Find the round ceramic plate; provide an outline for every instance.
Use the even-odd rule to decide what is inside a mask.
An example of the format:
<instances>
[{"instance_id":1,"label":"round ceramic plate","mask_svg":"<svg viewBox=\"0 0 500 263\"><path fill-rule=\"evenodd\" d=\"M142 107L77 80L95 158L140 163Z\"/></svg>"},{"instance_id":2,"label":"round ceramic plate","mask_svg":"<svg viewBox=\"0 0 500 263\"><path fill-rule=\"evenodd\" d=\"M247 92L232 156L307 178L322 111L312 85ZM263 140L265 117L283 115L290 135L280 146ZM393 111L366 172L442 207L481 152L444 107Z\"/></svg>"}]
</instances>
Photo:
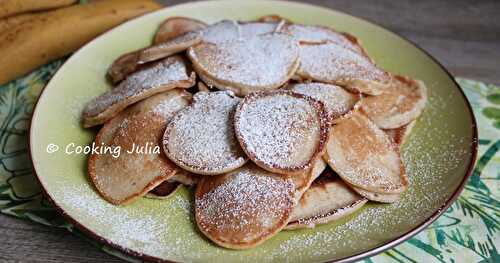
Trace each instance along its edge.
<instances>
[{"instance_id":1,"label":"round ceramic plate","mask_svg":"<svg viewBox=\"0 0 500 263\"><path fill-rule=\"evenodd\" d=\"M34 112L30 134L30 147L33 163L40 182L47 194L61 211L86 233L130 254L153 260L201 262L240 262L250 260L256 262L304 262L332 260L353 260L380 252L407 239L425 227L444 211L458 195L472 168L475 157L477 136L475 122L468 103L456 82L434 59L406 40L376 25L345 14L323 8L291 2L267 1L192 2L191 3L167 8L126 23L99 37L74 54L55 75L43 92ZM100 197L89 181L86 168L87 158L84 154L66 154L66 147L91 144L96 134L96 129L82 129L80 117L84 105L93 98L111 88L104 78L107 68L120 54L149 45L157 27L165 18L173 16L188 16L210 23L223 19L251 20L267 14L278 14L298 23L331 26L338 30L351 33L359 37L371 56L386 70L423 80L428 85L429 103L404 147L403 154L410 180L410 187L399 202L390 205L370 203L352 216L312 229L283 231L257 248L240 251L224 249L213 244L198 231L193 219L191 190L184 188L167 200L141 199L125 207L113 206ZM48 154L47 147L51 144L59 145L59 151Z\"/></svg>"}]
</instances>

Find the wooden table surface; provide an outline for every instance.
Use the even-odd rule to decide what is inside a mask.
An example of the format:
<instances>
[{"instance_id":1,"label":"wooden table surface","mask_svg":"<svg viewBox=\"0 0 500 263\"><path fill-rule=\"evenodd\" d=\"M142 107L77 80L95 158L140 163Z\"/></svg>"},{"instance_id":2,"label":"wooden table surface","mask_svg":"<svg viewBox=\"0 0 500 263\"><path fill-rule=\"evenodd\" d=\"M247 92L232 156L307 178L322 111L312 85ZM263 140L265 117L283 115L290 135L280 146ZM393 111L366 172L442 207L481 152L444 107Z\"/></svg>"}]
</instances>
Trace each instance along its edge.
<instances>
[{"instance_id":1,"label":"wooden table surface","mask_svg":"<svg viewBox=\"0 0 500 263\"><path fill-rule=\"evenodd\" d=\"M436 1L432 0L416 1L409 0L399 1L386 0L378 1L344 0L325 1L316 0L307 2L336 9L380 24L391 30L400 34L414 42L434 56L454 75L471 78L500 85L500 0L446 0ZM51 228L0 214L0 262L121 262L123 261L102 252L88 243L64 230ZM188 1L170 0L161 0L167 6Z\"/></svg>"}]
</instances>

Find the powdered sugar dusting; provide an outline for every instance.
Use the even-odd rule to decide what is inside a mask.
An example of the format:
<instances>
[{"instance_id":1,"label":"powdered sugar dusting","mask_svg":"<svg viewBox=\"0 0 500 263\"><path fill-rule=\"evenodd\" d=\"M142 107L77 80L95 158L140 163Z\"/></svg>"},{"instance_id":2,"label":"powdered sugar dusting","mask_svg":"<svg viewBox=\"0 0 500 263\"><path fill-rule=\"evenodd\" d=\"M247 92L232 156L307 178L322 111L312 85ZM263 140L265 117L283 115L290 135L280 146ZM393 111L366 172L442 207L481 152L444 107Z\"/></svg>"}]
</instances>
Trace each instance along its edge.
<instances>
[{"instance_id":1,"label":"powdered sugar dusting","mask_svg":"<svg viewBox=\"0 0 500 263\"><path fill-rule=\"evenodd\" d=\"M283 31L290 34L298 41L302 43L319 43L332 42L341 46L349 49L361 54L361 50L358 46L354 44L346 37L340 33L330 28L318 26L311 25L289 24L284 27Z\"/></svg>"},{"instance_id":2,"label":"powdered sugar dusting","mask_svg":"<svg viewBox=\"0 0 500 263\"><path fill-rule=\"evenodd\" d=\"M241 38L244 39L253 37L259 35L275 32L279 24L279 23L256 22L255 22L247 22L243 23L240 23L239 25L241 33Z\"/></svg>"},{"instance_id":3,"label":"powdered sugar dusting","mask_svg":"<svg viewBox=\"0 0 500 263\"><path fill-rule=\"evenodd\" d=\"M196 171L207 173L221 173L223 170L232 169L243 165L246 159L234 135L234 131L232 119L234 115L234 111L240 99L233 96L231 92L221 91L219 92L200 92L195 95L193 104L180 112L173 119L167 126L164 139L164 145L165 151L168 157L182 167Z\"/></svg>"},{"instance_id":4,"label":"powdered sugar dusting","mask_svg":"<svg viewBox=\"0 0 500 263\"><path fill-rule=\"evenodd\" d=\"M152 113L157 114L169 120L173 117L175 113L187 105L191 97L188 93L183 91L174 90L169 93L164 93L157 95L160 98L165 97L151 109ZM170 93L173 96L169 96Z\"/></svg>"},{"instance_id":5,"label":"powdered sugar dusting","mask_svg":"<svg viewBox=\"0 0 500 263\"><path fill-rule=\"evenodd\" d=\"M344 80L355 79L382 82L388 82L388 77L384 71L378 68L366 57L349 49L333 43L325 44L300 44L300 58L301 64L297 72L301 77L308 78L319 81L323 81L331 83L337 83Z\"/></svg>"},{"instance_id":6,"label":"powdered sugar dusting","mask_svg":"<svg viewBox=\"0 0 500 263\"><path fill-rule=\"evenodd\" d=\"M238 25L235 21L229 20L223 20L207 27L202 31L203 37L203 41L207 43L211 43L216 44L231 40L235 40L240 38L240 29Z\"/></svg>"},{"instance_id":7,"label":"powdered sugar dusting","mask_svg":"<svg viewBox=\"0 0 500 263\"><path fill-rule=\"evenodd\" d=\"M148 92L152 89L156 89L166 85L172 85L172 88L179 87L188 87L194 85L194 82L190 85L186 83L181 85L179 82L189 82L190 78L187 74L187 70L182 58L178 56L171 56L145 69L139 71L132 74L118 86L106 92L88 103L84 110L84 116L89 117L95 116L105 111L112 106L118 103L124 103L133 97L139 96L143 93Z\"/></svg>"},{"instance_id":8,"label":"powdered sugar dusting","mask_svg":"<svg viewBox=\"0 0 500 263\"><path fill-rule=\"evenodd\" d=\"M276 87L282 84L289 79L292 72L296 67L299 51L298 45L289 35L281 34L265 34L248 38L244 40L238 40L221 42L216 45L210 44L201 44L188 50L188 54L195 67L209 76L209 77L235 85L240 85L258 88L265 88Z\"/></svg>"},{"instance_id":9,"label":"powdered sugar dusting","mask_svg":"<svg viewBox=\"0 0 500 263\"><path fill-rule=\"evenodd\" d=\"M217 238L229 240L237 240L241 242L249 242L267 233L271 229L275 229L285 225L294 203L293 193L294 185L292 181L279 176L275 176L251 164L250 164L229 175L224 175L222 179L215 177L205 178L201 187L204 191L201 196L196 196L195 202L197 221L201 228ZM221 180L214 188L205 189L211 182Z\"/></svg>"},{"instance_id":10,"label":"powdered sugar dusting","mask_svg":"<svg viewBox=\"0 0 500 263\"><path fill-rule=\"evenodd\" d=\"M323 102L329 115L331 119L334 119L340 117L354 108L354 104L358 101L358 97L354 94L350 93L346 91L342 88L338 86L329 84L317 83L305 83L303 84L296 84L292 86L291 90L298 93L306 95Z\"/></svg>"},{"instance_id":11,"label":"powdered sugar dusting","mask_svg":"<svg viewBox=\"0 0 500 263\"><path fill-rule=\"evenodd\" d=\"M82 216L86 218L85 223L87 227L97 225L96 231L105 232L106 239L114 243L127 248L142 249L140 250L151 255L161 253L169 255L174 255L184 250L181 245L170 244L167 246L158 247L164 238L162 236L166 232L175 232L176 226L170 224L175 216L182 216L188 219L192 209L191 205L187 199L177 195L170 199L156 202L151 202L157 214L161 214L164 220L158 220L158 215L148 215L144 210L129 206L125 207L112 205L103 200L87 185L75 186L70 186L62 183L58 189L60 198L59 202L68 208L72 216L78 218Z\"/></svg>"},{"instance_id":12,"label":"powdered sugar dusting","mask_svg":"<svg viewBox=\"0 0 500 263\"><path fill-rule=\"evenodd\" d=\"M239 115L236 121L237 129L240 139L245 150L251 156L270 167L304 167L310 160L318 149L321 138L321 115L308 99L292 96L287 93L275 93L272 95L251 97L247 97L238 110Z\"/></svg>"}]
</instances>

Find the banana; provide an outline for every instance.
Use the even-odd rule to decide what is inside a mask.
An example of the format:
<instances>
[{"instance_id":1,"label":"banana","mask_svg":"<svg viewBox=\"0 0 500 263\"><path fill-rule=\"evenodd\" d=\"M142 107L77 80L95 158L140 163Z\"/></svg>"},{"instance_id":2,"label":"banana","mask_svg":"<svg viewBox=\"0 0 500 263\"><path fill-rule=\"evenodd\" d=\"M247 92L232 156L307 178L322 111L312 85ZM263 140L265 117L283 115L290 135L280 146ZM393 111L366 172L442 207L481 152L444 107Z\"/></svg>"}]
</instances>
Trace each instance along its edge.
<instances>
[{"instance_id":1,"label":"banana","mask_svg":"<svg viewBox=\"0 0 500 263\"><path fill-rule=\"evenodd\" d=\"M111 28L127 20L161 8L159 4L151 0L100 0L81 5L76 5L34 15L31 19L13 26L0 34L0 86L42 65L71 53L92 39Z\"/></svg>"},{"instance_id":2,"label":"banana","mask_svg":"<svg viewBox=\"0 0 500 263\"><path fill-rule=\"evenodd\" d=\"M39 11L48 10L70 5L76 3L78 0L2 0L0 7L0 18L2 18L24 13L35 11Z\"/></svg>"},{"instance_id":3,"label":"banana","mask_svg":"<svg viewBox=\"0 0 500 263\"><path fill-rule=\"evenodd\" d=\"M27 14L22 14L5 18L1 19L0 20L0 38L3 33L9 30L9 29L32 19L35 15L31 13L25 13Z\"/></svg>"}]
</instances>

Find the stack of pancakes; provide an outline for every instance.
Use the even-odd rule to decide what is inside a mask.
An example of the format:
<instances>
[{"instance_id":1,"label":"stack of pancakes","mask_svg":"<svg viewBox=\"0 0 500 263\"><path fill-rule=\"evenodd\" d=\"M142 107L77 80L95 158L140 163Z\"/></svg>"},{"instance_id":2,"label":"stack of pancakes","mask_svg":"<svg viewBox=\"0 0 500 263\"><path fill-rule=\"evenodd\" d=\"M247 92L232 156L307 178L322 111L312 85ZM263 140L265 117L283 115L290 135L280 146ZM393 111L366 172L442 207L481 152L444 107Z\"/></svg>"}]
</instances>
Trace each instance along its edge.
<instances>
[{"instance_id":1,"label":"stack of pancakes","mask_svg":"<svg viewBox=\"0 0 500 263\"><path fill-rule=\"evenodd\" d=\"M115 87L88 103L83 113L83 126L88 127L103 125L95 140L97 145L129 149L139 146L159 147L161 151L124 153L117 157L107 153L90 156L88 164L89 177L103 198L116 205L125 205L143 196L160 199L167 198L181 185L195 186L195 218L200 231L220 246L237 249L254 247L282 230L309 227L330 222L352 213L369 201L389 203L398 201L408 187L408 181L399 150L416 119L422 112L426 103L426 89L423 82L387 72L376 65L356 37L325 27L296 24L274 15L247 22L224 20L211 25L190 18L176 17L167 19L160 27L151 46L122 55L109 67L108 76Z\"/></svg>"}]
</instances>

